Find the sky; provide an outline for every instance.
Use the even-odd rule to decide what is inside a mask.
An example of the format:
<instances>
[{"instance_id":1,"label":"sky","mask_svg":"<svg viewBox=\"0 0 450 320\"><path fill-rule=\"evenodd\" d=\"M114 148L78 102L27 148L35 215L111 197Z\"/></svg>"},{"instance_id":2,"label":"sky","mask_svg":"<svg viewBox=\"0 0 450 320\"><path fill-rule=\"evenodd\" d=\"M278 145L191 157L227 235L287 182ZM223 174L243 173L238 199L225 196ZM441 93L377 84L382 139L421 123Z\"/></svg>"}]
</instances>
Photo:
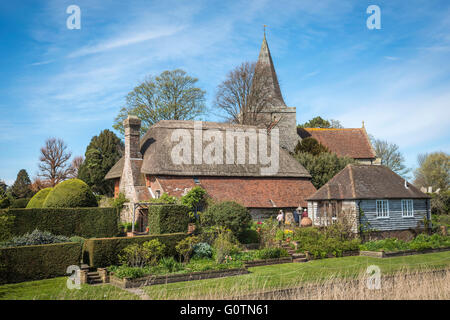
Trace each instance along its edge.
<instances>
[{"instance_id":1,"label":"sky","mask_svg":"<svg viewBox=\"0 0 450 320\"><path fill-rule=\"evenodd\" d=\"M212 106L216 89L228 72L243 62L257 60L263 36L263 25L267 25L267 38L285 102L288 106L297 107L297 123L303 123L316 116L339 120L346 128L360 127L363 120L368 134L397 144L405 157L407 167L416 168L418 153L450 150L450 0L369 0L316 0L274 1L256 0L236 1L192 0L156 1L64 0L42 1L0 1L0 179L12 185L19 170L26 169L32 178L38 173L39 149L49 137L62 138L75 156L84 154L91 138L105 129L112 129L114 119L125 102L125 96L147 76L178 68L199 79L198 85L207 92L206 99L208 111L200 120L223 121L223 115ZM378 5L381 11L381 29L368 30L366 22L370 15L366 11L369 5ZM68 29L66 21L70 15L66 11L70 5L77 5L81 11L81 29Z\"/></svg>"}]
</instances>

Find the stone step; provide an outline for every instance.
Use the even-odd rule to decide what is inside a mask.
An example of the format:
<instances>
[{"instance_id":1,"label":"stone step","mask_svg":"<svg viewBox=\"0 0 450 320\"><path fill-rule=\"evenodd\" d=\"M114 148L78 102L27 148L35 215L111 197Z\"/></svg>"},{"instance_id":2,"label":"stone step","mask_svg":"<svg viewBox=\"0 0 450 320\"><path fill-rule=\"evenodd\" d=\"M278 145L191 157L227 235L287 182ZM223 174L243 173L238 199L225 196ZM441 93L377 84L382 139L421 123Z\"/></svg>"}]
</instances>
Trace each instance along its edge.
<instances>
[{"instance_id":1,"label":"stone step","mask_svg":"<svg viewBox=\"0 0 450 320\"><path fill-rule=\"evenodd\" d=\"M99 273L97 272L88 272L87 275L90 276L99 276Z\"/></svg>"},{"instance_id":2,"label":"stone step","mask_svg":"<svg viewBox=\"0 0 450 320\"><path fill-rule=\"evenodd\" d=\"M294 258L293 261L295 263L303 263L309 261L305 258Z\"/></svg>"},{"instance_id":3,"label":"stone step","mask_svg":"<svg viewBox=\"0 0 450 320\"><path fill-rule=\"evenodd\" d=\"M80 268L83 270L86 270L90 268L89 265L85 264L81 264Z\"/></svg>"},{"instance_id":4,"label":"stone step","mask_svg":"<svg viewBox=\"0 0 450 320\"><path fill-rule=\"evenodd\" d=\"M306 256L305 254L301 253L293 253L295 254L291 254L291 255L294 259L297 258L305 258Z\"/></svg>"},{"instance_id":5,"label":"stone step","mask_svg":"<svg viewBox=\"0 0 450 320\"><path fill-rule=\"evenodd\" d=\"M88 280L88 283L91 284L99 284L103 283L101 279L97 280Z\"/></svg>"}]
</instances>

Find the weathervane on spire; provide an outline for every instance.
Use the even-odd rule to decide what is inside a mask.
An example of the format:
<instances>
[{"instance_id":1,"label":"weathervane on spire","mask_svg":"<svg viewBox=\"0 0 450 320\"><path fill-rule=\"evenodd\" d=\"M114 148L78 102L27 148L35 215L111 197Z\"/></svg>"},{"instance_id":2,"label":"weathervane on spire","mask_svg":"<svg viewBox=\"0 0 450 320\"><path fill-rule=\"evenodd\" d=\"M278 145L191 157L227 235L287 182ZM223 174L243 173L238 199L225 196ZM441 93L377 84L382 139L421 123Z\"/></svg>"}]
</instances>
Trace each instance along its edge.
<instances>
[{"instance_id":1,"label":"weathervane on spire","mask_svg":"<svg viewBox=\"0 0 450 320\"><path fill-rule=\"evenodd\" d=\"M266 36L266 27L268 26L264 24L263 26L264 32L264 39Z\"/></svg>"}]
</instances>

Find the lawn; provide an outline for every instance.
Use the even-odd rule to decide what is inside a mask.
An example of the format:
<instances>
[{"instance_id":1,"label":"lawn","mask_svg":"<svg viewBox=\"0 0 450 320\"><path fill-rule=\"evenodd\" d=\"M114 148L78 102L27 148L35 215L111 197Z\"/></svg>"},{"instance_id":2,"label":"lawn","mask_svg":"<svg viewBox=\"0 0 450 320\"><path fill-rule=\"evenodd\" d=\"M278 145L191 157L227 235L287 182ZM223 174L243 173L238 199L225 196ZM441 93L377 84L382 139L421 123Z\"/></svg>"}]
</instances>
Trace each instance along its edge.
<instances>
[{"instance_id":1,"label":"lawn","mask_svg":"<svg viewBox=\"0 0 450 320\"><path fill-rule=\"evenodd\" d=\"M80 289L69 290L66 285L67 277L61 277L57 278L35 281L13 284L9 284L0 286L0 300L84 300L112 300L125 299L130 300L139 299L138 296L111 285L102 285L98 286L82 285Z\"/></svg>"},{"instance_id":2,"label":"lawn","mask_svg":"<svg viewBox=\"0 0 450 320\"><path fill-rule=\"evenodd\" d=\"M377 265L381 270L382 275L390 274L394 272L403 270L434 269L446 268L450 266L450 252L442 252L438 253L423 254L408 256L388 258L383 259L359 256L315 260L305 263L293 263L249 268L250 274L225 278L211 279L151 286L143 288L152 299L190 299L210 297L216 299L218 293L224 297L271 289L294 287L306 282L326 280L336 278L352 278L364 273L368 265Z\"/></svg>"}]
</instances>

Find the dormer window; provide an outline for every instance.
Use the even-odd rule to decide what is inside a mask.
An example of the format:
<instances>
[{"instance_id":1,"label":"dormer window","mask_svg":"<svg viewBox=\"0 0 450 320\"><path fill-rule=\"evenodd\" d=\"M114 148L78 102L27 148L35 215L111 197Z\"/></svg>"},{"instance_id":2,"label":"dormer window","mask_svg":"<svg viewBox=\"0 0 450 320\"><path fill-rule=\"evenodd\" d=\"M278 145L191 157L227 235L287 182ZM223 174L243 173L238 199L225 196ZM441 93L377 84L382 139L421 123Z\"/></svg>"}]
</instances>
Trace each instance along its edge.
<instances>
[{"instance_id":1,"label":"dormer window","mask_svg":"<svg viewBox=\"0 0 450 320\"><path fill-rule=\"evenodd\" d=\"M157 199L159 199L161 195L161 191L160 190L156 190L155 193L156 200Z\"/></svg>"}]
</instances>

